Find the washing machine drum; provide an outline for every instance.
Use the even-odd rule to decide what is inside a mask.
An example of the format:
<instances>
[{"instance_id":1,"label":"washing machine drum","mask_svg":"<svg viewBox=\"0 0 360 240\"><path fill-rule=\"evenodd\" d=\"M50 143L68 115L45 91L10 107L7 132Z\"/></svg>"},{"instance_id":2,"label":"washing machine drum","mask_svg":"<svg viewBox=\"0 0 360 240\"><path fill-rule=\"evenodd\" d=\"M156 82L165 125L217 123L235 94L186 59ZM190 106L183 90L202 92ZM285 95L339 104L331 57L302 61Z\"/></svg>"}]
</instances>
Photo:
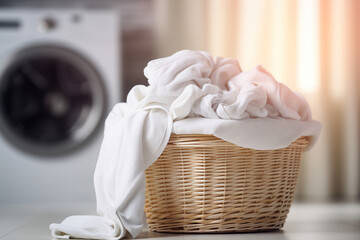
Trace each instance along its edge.
<instances>
[{"instance_id":1,"label":"washing machine drum","mask_svg":"<svg viewBox=\"0 0 360 240\"><path fill-rule=\"evenodd\" d=\"M46 154L55 155L69 151L86 142L94 133L103 119L106 106L104 84L99 74L91 63L73 51L67 49L51 46L39 46L25 49L14 55L0 74L0 130L8 141L14 146L26 151L38 154Z\"/></svg>"}]
</instances>

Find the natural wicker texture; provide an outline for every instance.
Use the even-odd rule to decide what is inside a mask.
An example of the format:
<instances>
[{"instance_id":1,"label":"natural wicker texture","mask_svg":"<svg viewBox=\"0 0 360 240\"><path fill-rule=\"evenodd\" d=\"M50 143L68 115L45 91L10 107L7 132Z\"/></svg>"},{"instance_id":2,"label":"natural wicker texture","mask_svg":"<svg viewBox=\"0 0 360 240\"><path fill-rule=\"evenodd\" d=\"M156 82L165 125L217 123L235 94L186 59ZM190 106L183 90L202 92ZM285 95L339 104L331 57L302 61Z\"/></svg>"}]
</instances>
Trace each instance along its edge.
<instances>
[{"instance_id":1,"label":"natural wicker texture","mask_svg":"<svg viewBox=\"0 0 360 240\"><path fill-rule=\"evenodd\" d=\"M309 143L305 137L300 138L287 147L282 149L262 151L244 148L238 146L209 135L177 135L173 134L166 148L162 154L152 166L146 170L146 199L145 208L149 226L152 231L163 232L196 232L200 233L219 232L243 232L264 231L278 229L283 226L293 199L303 149Z\"/></svg>"}]
</instances>

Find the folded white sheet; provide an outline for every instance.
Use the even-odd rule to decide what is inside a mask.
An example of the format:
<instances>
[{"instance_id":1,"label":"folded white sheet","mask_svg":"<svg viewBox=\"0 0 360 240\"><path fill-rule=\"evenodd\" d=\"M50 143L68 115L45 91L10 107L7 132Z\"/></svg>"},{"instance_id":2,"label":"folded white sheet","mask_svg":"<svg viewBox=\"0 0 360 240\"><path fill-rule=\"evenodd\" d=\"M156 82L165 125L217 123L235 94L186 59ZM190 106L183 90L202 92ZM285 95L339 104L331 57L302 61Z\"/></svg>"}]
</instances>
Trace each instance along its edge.
<instances>
[{"instance_id":1,"label":"folded white sheet","mask_svg":"<svg viewBox=\"0 0 360 240\"><path fill-rule=\"evenodd\" d=\"M311 111L305 99L278 82L260 66L249 72L242 72L237 62L232 59L213 57L205 52L183 50L169 57L151 61L144 71L150 86L136 86L130 91L126 103L118 103L106 119L104 137L94 177L98 216L75 216L69 217L59 224L50 224L53 238L120 239L128 232L135 238L142 229L144 218L145 181L144 170L157 159L165 147L172 131L179 134L190 133L212 134L240 146L258 149L273 149L285 147L300 136L312 136L314 143L320 131L321 124L311 119Z\"/></svg>"},{"instance_id":2,"label":"folded white sheet","mask_svg":"<svg viewBox=\"0 0 360 240\"><path fill-rule=\"evenodd\" d=\"M310 136L310 143L307 149L310 149L315 143L320 132L321 126L319 122L313 120L309 121L302 121L290 119L278 118L274 119L266 118L248 118L240 120L204 119L205 118L186 118L186 119L175 121L173 125L173 132L177 134L210 134L218 137L224 140L243 147L259 150L268 150L282 148L286 147L301 136Z\"/></svg>"}]
</instances>

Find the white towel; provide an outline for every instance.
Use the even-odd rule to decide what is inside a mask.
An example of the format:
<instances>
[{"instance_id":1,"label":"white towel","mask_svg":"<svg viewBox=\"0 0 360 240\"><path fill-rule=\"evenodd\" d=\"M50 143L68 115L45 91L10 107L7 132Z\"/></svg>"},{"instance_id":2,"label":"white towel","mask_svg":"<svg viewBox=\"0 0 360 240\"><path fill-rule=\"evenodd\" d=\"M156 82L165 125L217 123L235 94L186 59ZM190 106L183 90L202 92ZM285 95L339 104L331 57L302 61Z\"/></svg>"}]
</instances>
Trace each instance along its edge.
<instances>
[{"instance_id":1,"label":"white towel","mask_svg":"<svg viewBox=\"0 0 360 240\"><path fill-rule=\"evenodd\" d=\"M240 146L258 149L273 149L285 147L300 136L312 136L314 143L320 131L321 124L312 120L309 106L302 96L293 92L284 85L279 83L260 66L249 72L242 72L237 62L232 59L213 57L209 53L184 50L169 57L151 61L144 70L150 86L136 86L130 91L126 103L118 103L106 119L104 138L101 148L94 179L96 194L98 216L75 216L69 217L59 224L50 224L53 238L120 239L128 232L135 238L141 231L144 219L145 181L144 170L156 160L165 148L172 131L178 134L195 133L211 134Z\"/></svg>"}]
</instances>

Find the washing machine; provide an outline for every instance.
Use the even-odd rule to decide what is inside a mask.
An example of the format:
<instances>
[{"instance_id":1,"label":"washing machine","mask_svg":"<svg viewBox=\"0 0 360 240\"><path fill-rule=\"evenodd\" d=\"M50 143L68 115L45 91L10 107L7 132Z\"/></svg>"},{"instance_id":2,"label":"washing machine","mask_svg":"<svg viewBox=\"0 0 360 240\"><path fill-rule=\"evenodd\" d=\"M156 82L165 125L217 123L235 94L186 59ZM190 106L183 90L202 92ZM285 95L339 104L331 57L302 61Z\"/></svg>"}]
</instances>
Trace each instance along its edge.
<instances>
[{"instance_id":1,"label":"washing machine","mask_svg":"<svg viewBox=\"0 0 360 240\"><path fill-rule=\"evenodd\" d=\"M122 100L120 32L120 19L118 13L112 10L40 9L0 9L0 203L19 203L94 202L93 175L102 139L104 120L114 104Z\"/></svg>"}]
</instances>

